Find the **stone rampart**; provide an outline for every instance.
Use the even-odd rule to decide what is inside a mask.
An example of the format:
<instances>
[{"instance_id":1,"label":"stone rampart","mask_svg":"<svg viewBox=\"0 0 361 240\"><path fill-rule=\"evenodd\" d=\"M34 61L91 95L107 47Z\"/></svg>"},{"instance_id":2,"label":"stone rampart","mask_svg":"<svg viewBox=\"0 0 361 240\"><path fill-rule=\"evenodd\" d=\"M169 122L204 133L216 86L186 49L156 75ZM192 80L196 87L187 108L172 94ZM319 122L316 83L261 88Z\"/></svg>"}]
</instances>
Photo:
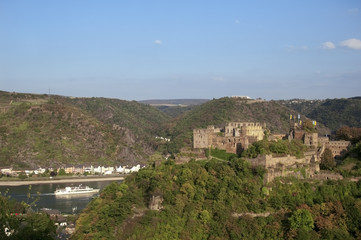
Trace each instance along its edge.
<instances>
[{"instance_id":1,"label":"stone rampart","mask_svg":"<svg viewBox=\"0 0 361 240\"><path fill-rule=\"evenodd\" d=\"M260 123L248 122L229 122L223 129L217 128L210 126L205 129L193 129L193 148L209 148L209 147L221 149L233 153L240 154L242 150L247 149L249 145L259 140L262 140L264 136L265 124Z\"/></svg>"},{"instance_id":2,"label":"stone rampart","mask_svg":"<svg viewBox=\"0 0 361 240\"><path fill-rule=\"evenodd\" d=\"M319 165L320 159L316 151L315 151L305 153L305 157L301 158L297 158L293 156L288 155L283 157L274 157L271 155L258 156L257 158L251 159L246 159L251 163L252 167L262 166L266 169L266 173L264 179L265 183L272 181L275 177L294 176L304 178L309 177L313 177L316 173L320 171Z\"/></svg>"},{"instance_id":3,"label":"stone rampart","mask_svg":"<svg viewBox=\"0 0 361 240\"><path fill-rule=\"evenodd\" d=\"M326 145L326 148L328 148L331 150L334 157L344 157L347 152L349 147L351 146L351 142L350 141L346 141L343 140L339 141L330 141L324 145Z\"/></svg>"}]
</instances>

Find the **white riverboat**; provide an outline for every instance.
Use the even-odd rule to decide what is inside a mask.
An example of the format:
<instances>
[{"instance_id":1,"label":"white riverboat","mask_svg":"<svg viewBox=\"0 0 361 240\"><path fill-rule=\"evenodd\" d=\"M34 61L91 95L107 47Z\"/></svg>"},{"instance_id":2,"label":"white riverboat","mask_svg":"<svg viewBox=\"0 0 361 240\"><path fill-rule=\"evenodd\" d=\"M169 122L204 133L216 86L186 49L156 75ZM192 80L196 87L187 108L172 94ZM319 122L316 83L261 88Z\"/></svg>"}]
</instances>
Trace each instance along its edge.
<instances>
[{"instance_id":1,"label":"white riverboat","mask_svg":"<svg viewBox=\"0 0 361 240\"><path fill-rule=\"evenodd\" d=\"M59 189L55 189L57 190L53 193L56 195L70 195L75 194L73 195L82 194L86 194L95 193L99 192L99 189L95 189L88 186L84 186L80 185L79 186L73 187L67 187Z\"/></svg>"}]
</instances>

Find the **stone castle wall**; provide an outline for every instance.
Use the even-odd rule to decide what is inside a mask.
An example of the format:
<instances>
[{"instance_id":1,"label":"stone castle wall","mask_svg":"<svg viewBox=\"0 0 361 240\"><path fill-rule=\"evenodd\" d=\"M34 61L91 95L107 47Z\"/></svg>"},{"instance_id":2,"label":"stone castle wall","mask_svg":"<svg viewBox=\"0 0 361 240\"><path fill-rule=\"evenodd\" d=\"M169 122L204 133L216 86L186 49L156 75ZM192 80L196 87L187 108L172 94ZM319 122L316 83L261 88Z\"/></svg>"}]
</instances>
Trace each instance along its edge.
<instances>
[{"instance_id":1,"label":"stone castle wall","mask_svg":"<svg viewBox=\"0 0 361 240\"><path fill-rule=\"evenodd\" d=\"M259 156L253 159L246 159L251 163L252 167L262 166L267 170L263 180L267 183L273 181L274 178L279 177L289 176L304 177L313 177L316 173L320 171L319 165L320 159L319 155L315 150L310 152L306 153L304 158L297 158L293 156L288 155L283 157L274 157L271 155ZM303 176L304 173L307 176Z\"/></svg>"},{"instance_id":2,"label":"stone castle wall","mask_svg":"<svg viewBox=\"0 0 361 240\"><path fill-rule=\"evenodd\" d=\"M310 146L316 148L322 146L324 146L332 151L333 157L344 157L348 149L351 144L349 141L330 141L328 137L320 137L319 138L318 133L309 133L303 130L302 130L300 125L295 123L291 128L290 131L289 135L289 139L295 139L302 140L305 145Z\"/></svg>"},{"instance_id":3,"label":"stone castle wall","mask_svg":"<svg viewBox=\"0 0 361 240\"><path fill-rule=\"evenodd\" d=\"M208 148L210 145L209 139L209 135L212 134L207 130L209 129L194 129L193 132L193 148Z\"/></svg>"},{"instance_id":4,"label":"stone castle wall","mask_svg":"<svg viewBox=\"0 0 361 240\"><path fill-rule=\"evenodd\" d=\"M262 140L264 136L265 124L250 122L229 122L223 129L210 126L205 129L193 129L193 148L207 148L211 147L220 149L225 150L228 152L239 154L243 149L247 149L249 145L259 140Z\"/></svg>"},{"instance_id":5,"label":"stone castle wall","mask_svg":"<svg viewBox=\"0 0 361 240\"><path fill-rule=\"evenodd\" d=\"M305 145L307 146L311 146L315 148L319 147L318 146L318 133L305 133L303 138L304 138L303 140Z\"/></svg>"},{"instance_id":6,"label":"stone castle wall","mask_svg":"<svg viewBox=\"0 0 361 240\"><path fill-rule=\"evenodd\" d=\"M235 137L248 136L252 136L257 137L258 140L262 140L264 135L265 125L257 122L230 122L225 126L224 131L226 137L230 137L231 136Z\"/></svg>"},{"instance_id":7,"label":"stone castle wall","mask_svg":"<svg viewBox=\"0 0 361 240\"><path fill-rule=\"evenodd\" d=\"M345 141L341 140L343 141L330 141L324 145L326 145L326 148L328 148L331 150L334 157L344 157L346 153L347 152L349 147L351 146L351 142L349 141Z\"/></svg>"},{"instance_id":8,"label":"stone castle wall","mask_svg":"<svg viewBox=\"0 0 361 240\"><path fill-rule=\"evenodd\" d=\"M319 137L318 140L318 144L322 146L325 146L325 148L329 148L332 151L333 157L344 157L347 152L349 147L351 146L351 142L349 141L339 140L341 141L330 141L328 137Z\"/></svg>"}]
</instances>

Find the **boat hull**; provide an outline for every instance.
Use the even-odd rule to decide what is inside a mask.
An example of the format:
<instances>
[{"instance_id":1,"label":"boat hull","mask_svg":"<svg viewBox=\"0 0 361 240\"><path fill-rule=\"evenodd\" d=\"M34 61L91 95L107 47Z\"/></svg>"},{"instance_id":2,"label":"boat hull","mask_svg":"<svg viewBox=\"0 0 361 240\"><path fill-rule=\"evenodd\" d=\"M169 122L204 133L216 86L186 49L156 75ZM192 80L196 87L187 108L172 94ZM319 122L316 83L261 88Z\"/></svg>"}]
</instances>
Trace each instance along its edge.
<instances>
[{"instance_id":1,"label":"boat hull","mask_svg":"<svg viewBox=\"0 0 361 240\"><path fill-rule=\"evenodd\" d=\"M85 194L94 193L98 193L99 191L99 189L95 189L91 191L77 192L73 191L75 192L56 192L53 194L58 195L74 195Z\"/></svg>"},{"instance_id":2,"label":"boat hull","mask_svg":"<svg viewBox=\"0 0 361 240\"><path fill-rule=\"evenodd\" d=\"M80 185L79 187L67 187L63 189L58 189L53 193L56 195L72 195L89 194L98 193L99 191L99 189L95 189L88 187L89 186L84 187Z\"/></svg>"}]
</instances>

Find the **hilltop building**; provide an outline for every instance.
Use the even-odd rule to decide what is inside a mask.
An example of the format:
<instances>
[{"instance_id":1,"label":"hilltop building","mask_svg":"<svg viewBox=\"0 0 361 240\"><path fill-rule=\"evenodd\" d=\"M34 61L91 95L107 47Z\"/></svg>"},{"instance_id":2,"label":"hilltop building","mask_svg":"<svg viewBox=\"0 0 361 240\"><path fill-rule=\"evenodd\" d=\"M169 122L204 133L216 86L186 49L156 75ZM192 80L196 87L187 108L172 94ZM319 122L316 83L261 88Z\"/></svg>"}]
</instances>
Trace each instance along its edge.
<instances>
[{"instance_id":1,"label":"hilltop building","mask_svg":"<svg viewBox=\"0 0 361 240\"><path fill-rule=\"evenodd\" d=\"M211 148L209 147L225 150L228 152L239 154L244 150L248 148L249 145L255 142L263 139L266 128L266 123L250 122L230 122L223 128L217 128L213 126L209 126L205 129L201 129L201 128L193 130L193 146L195 149L200 148Z\"/></svg>"}]
</instances>

